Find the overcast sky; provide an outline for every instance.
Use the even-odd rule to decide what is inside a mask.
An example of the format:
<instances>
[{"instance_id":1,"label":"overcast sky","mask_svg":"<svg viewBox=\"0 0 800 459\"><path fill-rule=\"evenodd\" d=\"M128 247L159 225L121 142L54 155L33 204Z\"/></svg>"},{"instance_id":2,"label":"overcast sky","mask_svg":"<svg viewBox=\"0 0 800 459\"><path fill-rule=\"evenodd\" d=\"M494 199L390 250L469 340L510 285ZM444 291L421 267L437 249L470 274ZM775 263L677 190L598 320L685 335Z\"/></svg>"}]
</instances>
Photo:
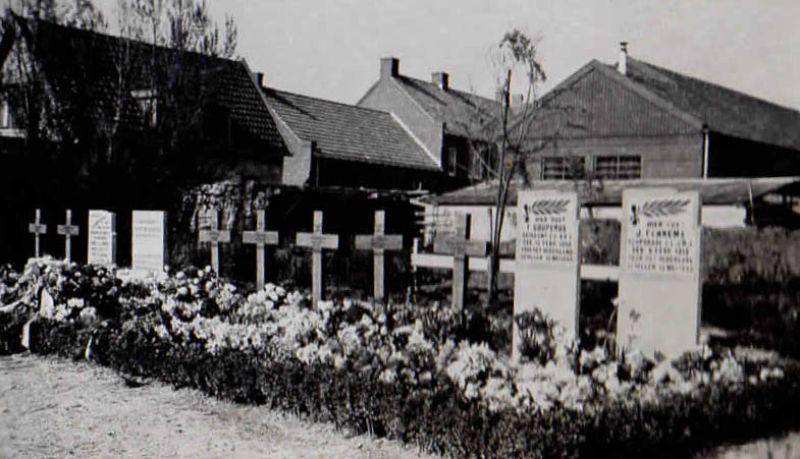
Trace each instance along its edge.
<instances>
[{"instance_id":1,"label":"overcast sky","mask_svg":"<svg viewBox=\"0 0 800 459\"><path fill-rule=\"evenodd\" d=\"M401 73L425 79L438 69L450 73L451 86L492 96L495 79L488 57L490 47L495 46L505 31L516 27L540 37L540 58L549 77L543 89L551 87L592 59L611 63L617 61L618 41L628 41L631 56L789 106L800 110L800 0L492 0L207 0L214 15L221 19L226 12L233 16L239 28L239 53L255 71L264 71L266 84L282 89L354 104L378 77L379 57L391 55L399 58ZM99 0L107 8L117 0Z\"/></svg>"}]
</instances>

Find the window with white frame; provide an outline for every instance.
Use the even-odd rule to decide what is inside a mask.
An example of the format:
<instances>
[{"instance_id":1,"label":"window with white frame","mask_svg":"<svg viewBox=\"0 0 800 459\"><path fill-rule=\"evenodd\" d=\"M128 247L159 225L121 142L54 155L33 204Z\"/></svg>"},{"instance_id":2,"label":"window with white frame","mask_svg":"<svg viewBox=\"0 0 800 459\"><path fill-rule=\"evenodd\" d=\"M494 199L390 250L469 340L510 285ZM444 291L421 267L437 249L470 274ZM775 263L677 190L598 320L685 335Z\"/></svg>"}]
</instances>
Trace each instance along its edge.
<instances>
[{"instance_id":1,"label":"window with white frame","mask_svg":"<svg viewBox=\"0 0 800 459\"><path fill-rule=\"evenodd\" d=\"M583 178L586 174L586 158L582 156L546 156L541 158L541 179L546 180L570 180Z\"/></svg>"},{"instance_id":2,"label":"window with white frame","mask_svg":"<svg viewBox=\"0 0 800 459\"><path fill-rule=\"evenodd\" d=\"M594 162L594 174L596 178L610 180L625 180L640 179L642 176L642 160L640 155L611 155L609 156L596 156Z\"/></svg>"}]
</instances>

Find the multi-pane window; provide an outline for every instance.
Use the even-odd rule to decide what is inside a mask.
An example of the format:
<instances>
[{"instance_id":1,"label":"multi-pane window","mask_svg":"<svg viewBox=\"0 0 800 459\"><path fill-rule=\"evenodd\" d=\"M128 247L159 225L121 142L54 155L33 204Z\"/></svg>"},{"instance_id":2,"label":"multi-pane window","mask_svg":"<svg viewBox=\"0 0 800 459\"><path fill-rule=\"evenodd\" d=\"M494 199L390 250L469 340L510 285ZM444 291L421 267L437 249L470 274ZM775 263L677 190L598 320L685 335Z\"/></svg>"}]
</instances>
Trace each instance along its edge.
<instances>
[{"instance_id":1,"label":"multi-pane window","mask_svg":"<svg viewBox=\"0 0 800 459\"><path fill-rule=\"evenodd\" d=\"M586 161L585 157L579 156L549 156L542 157L541 170L541 178L544 180L563 180L583 178L586 174Z\"/></svg>"},{"instance_id":2,"label":"multi-pane window","mask_svg":"<svg viewBox=\"0 0 800 459\"><path fill-rule=\"evenodd\" d=\"M601 179L617 180L640 179L642 175L642 165L641 156L635 155L616 155L612 156L596 156L594 163L594 174L596 178Z\"/></svg>"}]
</instances>

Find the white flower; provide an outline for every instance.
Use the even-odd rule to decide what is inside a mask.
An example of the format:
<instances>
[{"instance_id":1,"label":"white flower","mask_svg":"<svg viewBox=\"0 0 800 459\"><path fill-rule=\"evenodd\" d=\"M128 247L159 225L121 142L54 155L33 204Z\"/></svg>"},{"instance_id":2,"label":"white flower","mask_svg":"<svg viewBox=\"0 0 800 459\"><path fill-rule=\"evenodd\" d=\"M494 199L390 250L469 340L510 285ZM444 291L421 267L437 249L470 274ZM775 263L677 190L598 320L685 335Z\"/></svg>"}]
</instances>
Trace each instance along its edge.
<instances>
[{"instance_id":1,"label":"white flower","mask_svg":"<svg viewBox=\"0 0 800 459\"><path fill-rule=\"evenodd\" d=\"M84 307L84 300L80 298L69 298L67 301L67 305L71 308L77 308L79 309Z\"/></svg>"},{"instance_id":2,"label":"white flower","mask_svg":"<svg viewBox=\"0 0 800 459\"><path fill-rule=\"evenodd\" d=\"M383 382L389 384L391 384L395 382L397 378L397 375L394 369L388 368L390 369L386 369L380 374L379 379Z\"/></svg>"},{"instance_id":3,"label":"white flower","mask_svg":"<svg viewBox=\"0 0 800 459\"><path fill-rule=\"evenodd\" d=\"M295 357L302 362L308 365L315 361L316 361L319 351L319 346L315 343L311 343L307 345L300 348L295 351Z\"/></svg>"}]
</instances>

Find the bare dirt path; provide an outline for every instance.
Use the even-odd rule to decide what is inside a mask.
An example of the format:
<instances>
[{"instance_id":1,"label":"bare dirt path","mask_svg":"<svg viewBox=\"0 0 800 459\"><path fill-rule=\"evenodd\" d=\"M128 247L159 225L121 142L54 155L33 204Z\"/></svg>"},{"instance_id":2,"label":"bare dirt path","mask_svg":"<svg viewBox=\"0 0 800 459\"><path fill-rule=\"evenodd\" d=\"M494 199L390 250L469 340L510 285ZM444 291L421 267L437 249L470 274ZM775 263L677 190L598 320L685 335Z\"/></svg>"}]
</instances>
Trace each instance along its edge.
<instances>
[{"instance_id":1,"label":"bare dirt path","mask_svg":"<svg viewBox=\"0 0 800 459\"><path fill-rule=\"evenodd\" d=\"M156 382L137 388L127 387L121 377L110 369L48 357L17 355L0 358L0 457L90 457L251 458L419 458L416 448L385 440L371 440L365 436L347 438L330 425L306 422L294 416L281 414L263 407L239 405L214 399L194 390L177 390Z\"/></svg>"}]
</instances>

